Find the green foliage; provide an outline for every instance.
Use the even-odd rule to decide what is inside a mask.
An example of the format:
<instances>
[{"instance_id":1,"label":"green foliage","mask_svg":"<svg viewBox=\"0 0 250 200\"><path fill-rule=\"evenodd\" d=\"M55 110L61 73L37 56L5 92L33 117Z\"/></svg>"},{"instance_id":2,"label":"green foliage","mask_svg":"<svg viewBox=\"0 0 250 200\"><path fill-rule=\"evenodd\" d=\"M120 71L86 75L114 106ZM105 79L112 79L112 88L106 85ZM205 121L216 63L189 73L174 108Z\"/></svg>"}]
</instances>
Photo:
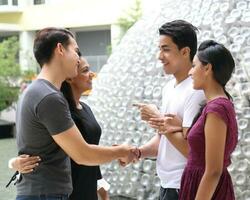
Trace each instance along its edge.
<instances>
[{"instance_id":1,"label":"green foliage","mask_svg":"<svg viewBox=\"0 0 250 200\"><path fill-rule=\"evenodd\" d=\"M135 0L135 4L129 10L125 12L125 15L119 18L117 24L118 25L119 25L125 35L125 33L130 27L132 27L137 20L140 19L141 15L142 15L141 2L140 0Z\"/></svg>"},{"instance_id":2,"label":"green foliage","mask_svg":"<svg viewBox=\"0 0 250 200\"><path fill-rule=\"evenodd\" d=\"M16 37L9 37L1 42L0 45L0 111L6 108L12 104L12 102L16 101L18 97L19 90L17 86L17 78L19 78L20 74L20 68L18 62L18 55L19 45L18 38Z\"/></svg>"},{"instance_id":3,"label":"green foliage","mask_svg":"<svg viewBox=\"0 0 250 200\"><path fill-rule=\"evenodd\" d=\"M37 74L35 70L36 69L28 69L30 70L26 70L22 72L22 78L23 82L29 83L35 78Z\"/></svg>"},{"instance_id":4,"label":"green foliage","mask_svg":"<svg viewBox=\"0 0 250 200\"><path fill-rule=\"evenodd\" d=\"M135 0L134 5L131 7L119 18L118 19L116 23L116 25L118 25L121 31L119 37L117 38L118 42L119 43L122 38L125 34L129 28L133 26L135 22L139 20L142 15L141 2L140 0ZM109 56L112 52L112 45L108 45L106 48L106 51Z\"/></svg>"},{"instance_id":5,"label":"green foliage","mask_svg":"<svg viewBox=\"0 0 250 200\"><path fill-rule=\"evenodd\" d=\"M11 76L12 77L20 75L20 68L17 59L18 55L19 45L17 37L10 37L10 38L3 40L4 41L0 43L0 74L1 78L3 76L7 77Z\"/></svg>"},{"instance_id":6,"label":"green foliage","mask_svg":"<svg viewBox=\"0 0 250 200\"><path fill-rule=\"evenodd\" d=\"M140 19L142 15L141 2L140 0L135 0L134 5L126 11L124 15L119 18L116 24L121 28L121 32L120 39L122 38L129 28L131 28L135 23L137 21Z\"/></svg>"},{"instance_id":7,"label":"green foliage","mask_svg":"<svg viewBox=\"0 0 250 200\"><path fill-rule=\"evenodd\" d=\"M0 111L1 111L8 107L15 101L17 101L19 90L19 88L15 87L9 87L4 85L0 85Z\"/></svg>"},{"instance_id":8,"label":"green foliage","mask_svg":"<svg viewBox=\"0 0 250 200\"><path fill-rule=\"evenodd\" d=\"M107 55L111 55L112 51L112 45L110 44L111 45L107 45L106 48Z\"/></svg>"}]
</instances>

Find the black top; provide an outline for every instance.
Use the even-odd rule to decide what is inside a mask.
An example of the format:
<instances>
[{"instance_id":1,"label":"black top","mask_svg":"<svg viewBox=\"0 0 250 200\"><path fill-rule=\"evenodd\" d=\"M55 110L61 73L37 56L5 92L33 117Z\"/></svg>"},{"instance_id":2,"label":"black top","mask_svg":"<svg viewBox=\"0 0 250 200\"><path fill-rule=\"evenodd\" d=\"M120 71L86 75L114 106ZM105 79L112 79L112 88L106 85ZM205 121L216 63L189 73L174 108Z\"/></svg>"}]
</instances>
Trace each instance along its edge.
<instances>
[{"instance_id":1,"label":"black top","mask_svg":"<svg viewBox=\"0 0 250 200\"><path fill-rule=\"evenodd\" d=\"M102 178L99 166L88 166L80 165L76 164L72 159L71 161L72 177L73 187L73 191L70 197L71 200L98 200L97 193L97 180ZM82 135L86 142L90 144L99 144L101 133L101 128L97 122L89 106L81 102L82 109L72 112L72 117L75 123Z\"/></svg>"}]
</instances>

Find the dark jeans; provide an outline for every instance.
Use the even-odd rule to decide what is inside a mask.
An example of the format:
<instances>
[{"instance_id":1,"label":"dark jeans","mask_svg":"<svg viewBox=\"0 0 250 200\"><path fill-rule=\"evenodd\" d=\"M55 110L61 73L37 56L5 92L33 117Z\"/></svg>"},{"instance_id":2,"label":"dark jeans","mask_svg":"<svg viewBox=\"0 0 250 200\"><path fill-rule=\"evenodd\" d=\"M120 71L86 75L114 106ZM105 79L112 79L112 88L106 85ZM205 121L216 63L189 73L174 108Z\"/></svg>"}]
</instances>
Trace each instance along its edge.
<instances>
[{"instance_id":1,"label":"dark jeans","mask_svg":"<svg viewBox=\"0 0 250 200\"><path fill-rule=\"evenodd\" d=\"M16 198L16 200L69 200L68 195L33 195L35 196L31 195L18 195Z\"/></svg>"},{"instance_id":2,"label":"dark jeans","mask_svg":"<svg viewBox=\"0 0 250 200\"><path fill-rule=\"evenodd\" d=\"M179 193L179 189L169 188L162 188L162 186L160 189L160 193L159 200L178 200Z\"/></svg>"}]
</instances>

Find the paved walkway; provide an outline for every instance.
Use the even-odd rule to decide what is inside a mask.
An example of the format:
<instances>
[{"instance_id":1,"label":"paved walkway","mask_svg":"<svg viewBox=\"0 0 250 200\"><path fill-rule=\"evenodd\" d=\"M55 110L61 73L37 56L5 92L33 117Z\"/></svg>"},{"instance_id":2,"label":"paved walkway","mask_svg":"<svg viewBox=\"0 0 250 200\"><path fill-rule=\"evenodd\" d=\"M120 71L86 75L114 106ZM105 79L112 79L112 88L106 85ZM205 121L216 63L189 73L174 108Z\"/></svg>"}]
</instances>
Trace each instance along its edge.
<instances>
[{"instance_id":1,"label":"paved walkway","mask_svg":"<svg viewBox=\"0 0 250 200\"><path fill-rule=\"evenodd\" d=\"M12 139L0 139L0 192L1 200L14 200L16 195L15 188L15 186L11 185L7 188L5 188L5 186L8 182L14 172L12 170L8 169L7 163L9 159L10 158L16 156L17 153L16 148L16 143L15 139L11 138Z\"/></svg>"}]
</instances>

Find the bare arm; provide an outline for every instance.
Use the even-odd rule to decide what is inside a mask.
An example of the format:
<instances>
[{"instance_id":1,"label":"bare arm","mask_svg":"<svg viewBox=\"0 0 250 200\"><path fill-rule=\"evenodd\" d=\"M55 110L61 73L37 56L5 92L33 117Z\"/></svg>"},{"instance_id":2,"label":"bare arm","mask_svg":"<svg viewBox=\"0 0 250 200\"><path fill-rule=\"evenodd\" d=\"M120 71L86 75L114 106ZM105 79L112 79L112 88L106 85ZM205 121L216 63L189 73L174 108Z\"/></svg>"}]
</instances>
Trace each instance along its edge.
<instances>
[{"instance_id":1,"label":"bare arm","mask_svg":"<svg viewBox=\"0 0 250 200\"><path fill-rule=\"evenodd\" d=\"M154 137L145 144L140 147L139 148L141 152L141 158L152 157L156 157L158 153L158 149L160 140L160 135L158 134L157 133Z\"/></svg>"},{"instance_id":2,"label":"bare arm","mask_svg":"<svg viewBox=\"0 0 250 200\"><path fill-rule=\"evenodd\" d=\"M205 163L206 163L205 167L205 171L200 183L196 196L195 200L210 200L212 197L219 181L223 169L223 165L225 145L226 137L227 127L224 121L214 113L208 113L207 116L205 126Z\"/></svg>"},{"instance_id":3,"label":"bare arm","mask_svg":"<svg viewBox=\"0 0 250 200\"><path fill-rule=\"evenodd\" d=\"M168 139L175 147L178 151L180 151L186 158L188 155L189 149L188 144L186 138L187 132L189 128L183 128L181 119L177 116L175 115L169 114L164 117L155 118L151 118L149 122L150 126L158 130L159 134L165 135Z\"/></svg>"},{"instance_id":4,"label":"bare arm","mask_svg":"<svg viewBox=\"0 0 250 200\"><path fill-rule=\"evenodd\" d=\"M150 157L156 157L158 152L158 148L160 140L160 135L157 134L149 141L145 144L138 148L141 152L141 158ZM141 117L141 119L147 122L149 122L149 119L153 117L159 117L163 116L158 109L154 104L150 104L138 103L137 104L133 104L133 105L138 107L140 111Z\"/></svg>"},{"instance_id":5,"label":"bare arm","mask_svg":"<svg viewBox=\"0 0 250 200\"><path fill-rule=\"evenodd\" d=\"M185 140L184 135L186 135L189 128L183 128L183 131L182 132L168 133L164 134L168 139L175 147L181 154L187 158L188 157L189 149L188 143L186 139Z\"/></svg>"},{"instance_id":6,"label":"bare arm","mask_svg":"<svg viewBox=\"0 0 250 200\"><path fill-rule=\"evenodd\" d=\"M98 196L99 196L101 200L109 200L110 199L109 196L108 192L103 188L101 188L96 192L98 192Z\"/></svg>"},{"instance_id":7,"label":"bare arm","mask_svg":"<svg viewBox=\"0 0 250 200\"><path fill-rule=\"evenodd\" d=\"M131 156L132 152L131 151L132 148L127 145L122 145L111 147L107 147L87 144L81 135L79 131L75 125L74 126L67 130L61 133L52 136L55 141L77 164L91 165L96 166L94 165L99 165L116 159L120 159L126 162L126 159Z\"/></svg>"},{"instance_id":8,"label":"bare arm","mask_svg":"<svg viewBox=\"0 0 250 200\"><path fill-rule=\"evenodd\" d=\"M39 164L40 160L41 161L40 157L36 156L31 156L24 154L17 157L13 158L9 160L9 167L15 170L15 171L19 171L21 173L29 173L33 171Z\"/></svg>"}]
</instances>

